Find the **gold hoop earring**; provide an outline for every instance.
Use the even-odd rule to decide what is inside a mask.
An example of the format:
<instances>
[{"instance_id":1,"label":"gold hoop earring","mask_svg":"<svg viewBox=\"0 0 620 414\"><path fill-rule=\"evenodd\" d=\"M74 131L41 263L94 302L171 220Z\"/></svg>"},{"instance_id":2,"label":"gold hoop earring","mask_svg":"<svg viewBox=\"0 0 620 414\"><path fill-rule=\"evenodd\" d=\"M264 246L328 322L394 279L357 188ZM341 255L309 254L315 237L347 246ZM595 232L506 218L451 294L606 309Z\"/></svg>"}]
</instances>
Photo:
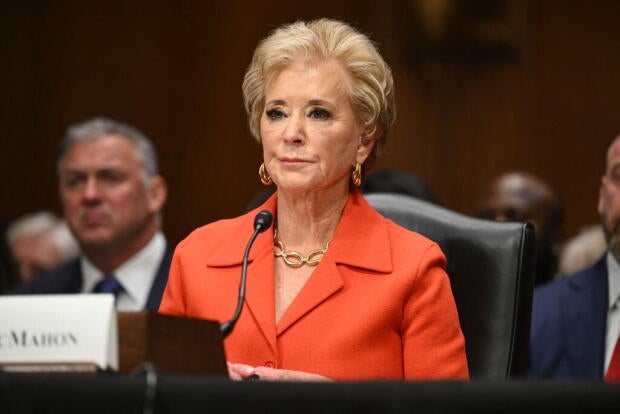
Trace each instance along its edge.
<instances>
[{"instance_id":1,"label":"gold hoop earring","mask_svg":"<svg viewBox=\"0 0 620 414\"><path fill-rule=\"evenodd\" d=\"M353 169L352 174L352 181L354 185L358 187L361 185L362 181L362 166L361 164L356 162Z\"/></svg>"},{"instance_id":2,"label":"gold hoop earring","mask_svg":"<svg viewBox=\"0 0 620 414\"><path fill-rule=\"evenodd\" d=\"M262 162L259 168L259 175L261 182L265 185L269 185L273 183L272 179L267 171L265 166Z\"/></svg>"}]
</instances>

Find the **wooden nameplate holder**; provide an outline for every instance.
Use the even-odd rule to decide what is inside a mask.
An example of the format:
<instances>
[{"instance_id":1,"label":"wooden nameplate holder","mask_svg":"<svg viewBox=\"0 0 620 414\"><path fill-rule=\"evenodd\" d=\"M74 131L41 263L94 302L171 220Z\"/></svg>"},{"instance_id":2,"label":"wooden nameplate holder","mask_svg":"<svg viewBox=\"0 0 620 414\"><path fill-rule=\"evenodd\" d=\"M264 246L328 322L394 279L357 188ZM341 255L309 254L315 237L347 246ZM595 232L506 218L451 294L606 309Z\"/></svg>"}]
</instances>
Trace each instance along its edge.
<instances>
[{"instance_id":1,"label":"wooden nameplate holder","mask_svg":"<svg viewBox=\"0 0 620 414\"><path fill-rule=\"evenodd\" d=\"M131 372L145 362L153 363L156 371L160 373L201 374L228 375L219 322L144 312L117 312L119 343L119 371L123 373Z\"/></svg>"}]
</instances>

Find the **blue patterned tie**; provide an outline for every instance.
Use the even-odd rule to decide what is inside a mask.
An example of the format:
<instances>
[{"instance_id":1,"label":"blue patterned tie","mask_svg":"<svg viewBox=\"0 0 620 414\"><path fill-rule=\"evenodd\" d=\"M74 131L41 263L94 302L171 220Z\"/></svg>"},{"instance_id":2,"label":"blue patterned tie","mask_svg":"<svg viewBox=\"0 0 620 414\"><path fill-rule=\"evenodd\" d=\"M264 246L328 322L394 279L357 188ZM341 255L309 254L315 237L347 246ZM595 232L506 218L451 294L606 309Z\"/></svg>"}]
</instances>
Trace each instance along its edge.
<instances>
[{"instance_id":1,"label":"blue patterned tie","mask_svg":"<svg viewBox=\"0 0 620 414\"><path fill-rule=\"evenodd\" d=\"M103 279L96 284L93 290L93 293L112 293L116 297L123 289L122 285L119 282L113 275L106 275Z\"/></svg>"}]
</instances>

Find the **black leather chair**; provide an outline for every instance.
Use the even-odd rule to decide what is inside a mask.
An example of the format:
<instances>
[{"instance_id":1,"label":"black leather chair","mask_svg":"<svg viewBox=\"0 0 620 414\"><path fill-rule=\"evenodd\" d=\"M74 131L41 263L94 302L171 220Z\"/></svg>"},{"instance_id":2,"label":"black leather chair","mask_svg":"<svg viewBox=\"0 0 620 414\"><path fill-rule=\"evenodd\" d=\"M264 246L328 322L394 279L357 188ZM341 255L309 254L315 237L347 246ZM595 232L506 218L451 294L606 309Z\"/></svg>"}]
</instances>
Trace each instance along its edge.
<instances>
[{"instance_id":1,"label":"black leather chair","mask_svg":"<svg viewBox=\"0 0 620 414\"><path fill-rule=\"evenodd\" d=\"M422 234L439 244L447 258L447 269L459 314L460 322L466 341L466 349L471 379L503 379L526 374L530 325L531 306L534 278L535 244L533 227L527 223L502 223L472 218L424 201L400 194L375 193L364 195L370 204L383 215L402 226Z\"/></svg>"}]
</instances>

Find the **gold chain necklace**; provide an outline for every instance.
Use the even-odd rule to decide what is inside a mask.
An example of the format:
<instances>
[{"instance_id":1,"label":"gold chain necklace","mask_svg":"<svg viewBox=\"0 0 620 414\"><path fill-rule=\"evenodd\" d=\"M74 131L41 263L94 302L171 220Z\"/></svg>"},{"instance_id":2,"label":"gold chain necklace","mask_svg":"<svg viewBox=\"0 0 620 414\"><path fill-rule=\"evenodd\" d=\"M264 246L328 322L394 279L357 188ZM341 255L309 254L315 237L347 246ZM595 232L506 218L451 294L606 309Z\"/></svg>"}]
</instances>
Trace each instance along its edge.
<instances>
[{"instance_id":1,"label":"gold chain necklace","mask_svg":"<svg viewBox=\"0 0 620 414\"><path fill-rule=\"evenodd\" d=\"M274 253L276 257L281 257L286 265L296 268L305 264L312 266L316 266L321 260L328 249L329 245L329 240L323 249L317 249L310 252L306 255L304 255L296 251L286 251L285 244L278 238L277 229L274 232Z\"/></svg>"}]
</instances>

